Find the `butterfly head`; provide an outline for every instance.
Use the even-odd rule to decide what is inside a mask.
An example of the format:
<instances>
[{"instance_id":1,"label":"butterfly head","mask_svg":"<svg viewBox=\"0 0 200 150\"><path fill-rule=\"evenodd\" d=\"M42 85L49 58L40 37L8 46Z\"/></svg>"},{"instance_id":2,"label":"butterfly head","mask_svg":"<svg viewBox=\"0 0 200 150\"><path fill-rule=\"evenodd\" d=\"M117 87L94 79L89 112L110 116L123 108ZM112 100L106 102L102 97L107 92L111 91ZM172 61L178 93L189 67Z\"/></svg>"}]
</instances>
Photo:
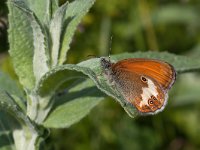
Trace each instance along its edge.
<instances>
[{"instance_id":1,"label":"butterfly head","mask_svg":"<svg viewBox=\"0 0 200 150\"><path fill-rule=\"evenodd\" d=\"M110 58L108 61L105 57L101 57L100 59L101 67L104 69L102 70L107 70L111 68L112 62L111 64Z\"/></svg>"}]
</instances>

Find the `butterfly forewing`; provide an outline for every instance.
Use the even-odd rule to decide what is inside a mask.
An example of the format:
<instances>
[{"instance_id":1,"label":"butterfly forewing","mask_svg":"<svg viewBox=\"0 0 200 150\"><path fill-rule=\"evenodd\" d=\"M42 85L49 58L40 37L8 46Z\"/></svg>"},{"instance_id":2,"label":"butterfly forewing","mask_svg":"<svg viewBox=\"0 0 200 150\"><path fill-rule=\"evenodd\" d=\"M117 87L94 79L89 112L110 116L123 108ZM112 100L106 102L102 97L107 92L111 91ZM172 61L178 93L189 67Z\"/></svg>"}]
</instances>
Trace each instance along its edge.
<instances>
[{"instance_id":1,"label":"butterfly forewing","mask_svg":"<svg viewBox=\"0 0 200 150\"><path fill-rule=\"evenodd\" d=\"M144 75L156 80L163 89L163 90L168 91L171 87L173 84L175 80L176 73L174 69L170 64L157 60L150 59L136 58L129 58L131 59L126 59L118 62L112 66L113 70L115 70L122 69L127 71L136 73L140 75Z\"/></svg>"}]
</instances>

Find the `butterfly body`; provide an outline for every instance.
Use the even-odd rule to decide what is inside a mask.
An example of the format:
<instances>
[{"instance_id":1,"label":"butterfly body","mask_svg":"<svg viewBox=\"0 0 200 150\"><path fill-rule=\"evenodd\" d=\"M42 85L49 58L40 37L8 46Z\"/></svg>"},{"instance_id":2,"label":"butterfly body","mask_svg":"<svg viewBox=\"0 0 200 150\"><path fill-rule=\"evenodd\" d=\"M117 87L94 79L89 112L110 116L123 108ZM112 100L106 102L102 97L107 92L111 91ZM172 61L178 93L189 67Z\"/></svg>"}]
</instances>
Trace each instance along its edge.
<instances>
[{"instance_id":1,"label":"butterfly body","mask_svg":"<svg viewBox=\"0 0 200 150\"><path fill-rule=\"evenodd\" d=\"M137 108L138 112L144 115L153 114L157 113L163 110L167 102L168 96L168 92L175 80L176 76L176 72L174 68L169 64L165 62L158 60L142 58L132 58L121 60L116 63L112 63L105 58L101 58L101 64L103 71L105 75L108 80L124 98L126 103L130 103Z\"/></svg>"}]
</instances>

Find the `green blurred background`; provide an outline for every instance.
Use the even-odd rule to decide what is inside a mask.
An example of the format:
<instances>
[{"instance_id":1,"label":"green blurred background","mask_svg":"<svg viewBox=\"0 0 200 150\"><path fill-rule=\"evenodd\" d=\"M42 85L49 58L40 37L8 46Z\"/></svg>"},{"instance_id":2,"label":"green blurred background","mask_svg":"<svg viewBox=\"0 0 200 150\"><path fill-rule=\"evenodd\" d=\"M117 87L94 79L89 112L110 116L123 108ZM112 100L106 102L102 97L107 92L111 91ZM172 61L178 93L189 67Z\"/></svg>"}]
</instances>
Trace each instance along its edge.
<instances>
[{"instance_id":1,"label":"green blurred background","mask_svg":"<svg viewBox=\"0 0 200 150\"><path fill-rule=\"evenodd\" d=\"M68 63L77 63L81 61L86 60L88 55L104 56L108 55L109 48L112 48L112 54L116 54L126 52L146 51L150 50L155 51L166 51L177 54L200 59L200 1L196 0L136 0L97 0L95 4L79 26L71 45L71 49L68 56ZM140 117L133 119L129 117L117 102L110 98L105 99L86 117L78 123L67 129L52 129L49 137L46 142L47 147L53 146L52 149L63 150L108 150L112 149L119 150L176 150L200 150L200 77L198 72L178 75L177 81L170 92L169 101L164 111L154 116ZM7 37L7 29L8 25L7 18L8 13L5 0L0 0L0 63L1 69L8 73L14 78L16 78L7 52L9 48ZM110 37L113 36L112 44L110 44ZM64 2L64 0L59 3L61 4Z\"/></svg>"}]
</instances>

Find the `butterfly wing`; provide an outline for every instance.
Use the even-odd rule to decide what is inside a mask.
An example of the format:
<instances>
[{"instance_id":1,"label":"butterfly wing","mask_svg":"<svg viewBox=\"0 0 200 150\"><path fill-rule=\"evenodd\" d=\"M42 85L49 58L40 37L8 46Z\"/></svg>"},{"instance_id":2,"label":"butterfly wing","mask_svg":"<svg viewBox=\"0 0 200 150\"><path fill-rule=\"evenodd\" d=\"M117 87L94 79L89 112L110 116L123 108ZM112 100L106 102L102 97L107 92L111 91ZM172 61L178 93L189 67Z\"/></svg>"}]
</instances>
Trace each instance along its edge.
<instances>
[{"instance_id":1,"label":"butterfly wing","mask_svg":"<svg viewBox=\"0 0 200 150\"><path fill-rule=\"evenodd\" d=\"M153 114L163 110L164 107L167 101L168 94L167 93L169 89L172 85L174 83L175 77L175 71L172 66L167 63L161 61L149 59L143 59L139 58L137 59L128 59L120 61L115 64L112 64L112 77L115 82L116 85L119 90L123 95L127 101L131 103L137 108L140 113L145 114Z\"/></svg>"},{"instance_id":2,"label":"butterfly wing","mask_svg":"<svg viewBox=\"0 0 200 150\"><path fill-rule=\"evenodd\" d=\"M174 67L167 63L162 61L152 59L136 58L132 58L130 59L126 59L118 62L112 66L113 70L118 70L118 68L125 70L126 70L129 72L138 73L136 74L147 76L157 81L164 91L168 91L174 83L174 82L176 78L176 72L174 68Z\"/></svg>"}]
</instances>

